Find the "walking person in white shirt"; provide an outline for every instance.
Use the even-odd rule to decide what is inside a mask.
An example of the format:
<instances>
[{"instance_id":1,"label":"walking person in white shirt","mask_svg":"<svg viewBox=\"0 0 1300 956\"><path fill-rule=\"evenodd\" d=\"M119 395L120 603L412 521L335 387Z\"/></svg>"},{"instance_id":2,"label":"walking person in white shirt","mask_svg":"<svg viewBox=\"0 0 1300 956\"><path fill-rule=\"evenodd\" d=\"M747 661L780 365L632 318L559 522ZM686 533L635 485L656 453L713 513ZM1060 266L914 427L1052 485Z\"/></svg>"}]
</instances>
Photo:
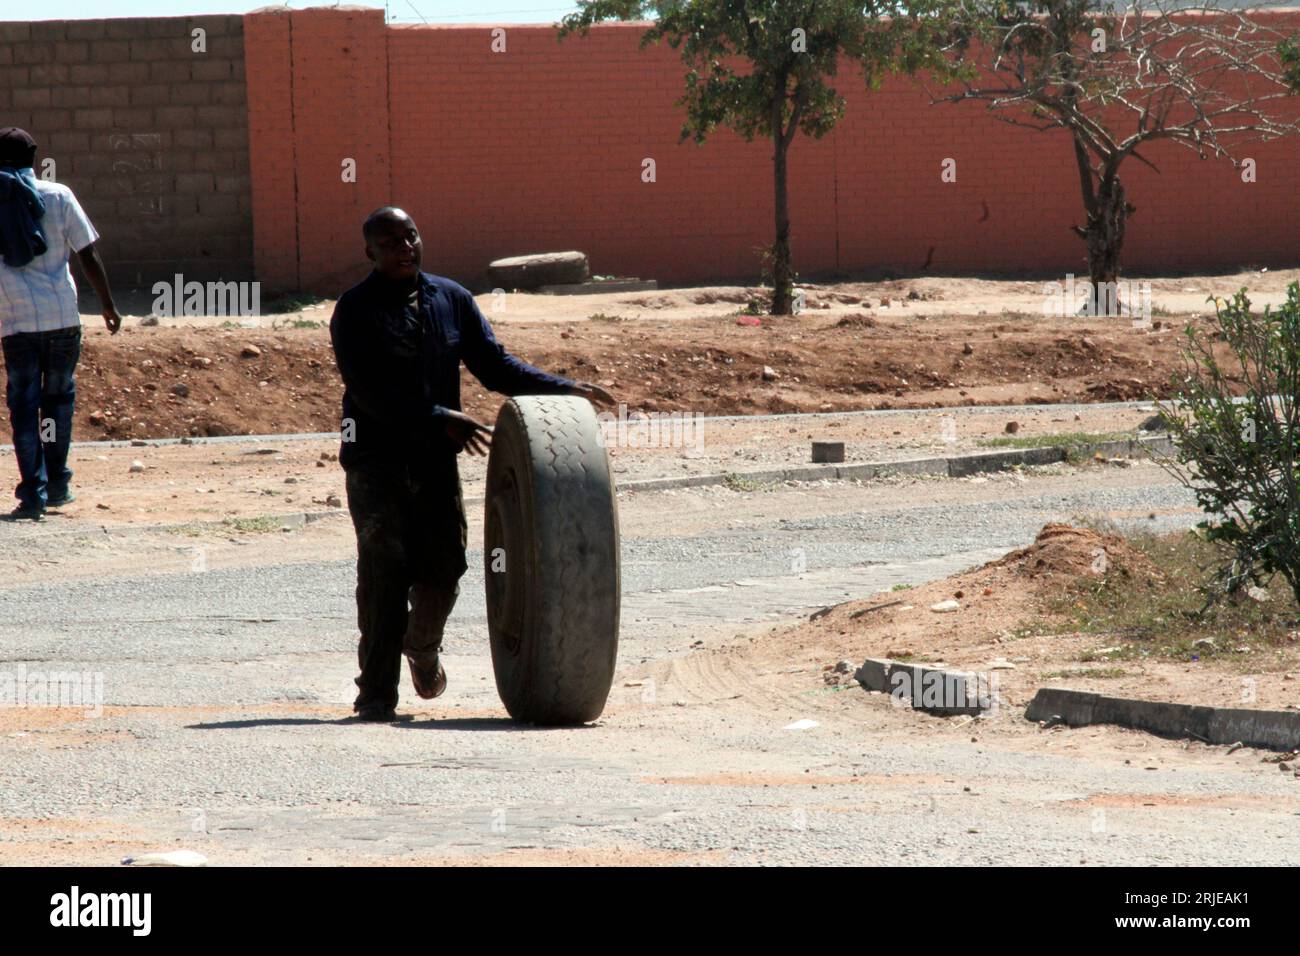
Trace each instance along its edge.
<instances>
[{"instance_id":1,"label":"walking person in white shirt","mask_svg":"<svg viewBox=\"0 0 1300 956\"><path fill-rule=\"evenodd\" d=\"M95 242L100 238L69 187L37 178L33 168L38 144L26 131L13 127L0 128L0 338L7 376L6 394L20 479L15 493L19 506L0 517L9 520L42 520L47 508L58 508L74 501L68 464L75 400L74 372L80 356L81 330L76 288L68 262L74 252L102 305L102 314L111 335L122 325Z\"/></svg>"}]
</instances>

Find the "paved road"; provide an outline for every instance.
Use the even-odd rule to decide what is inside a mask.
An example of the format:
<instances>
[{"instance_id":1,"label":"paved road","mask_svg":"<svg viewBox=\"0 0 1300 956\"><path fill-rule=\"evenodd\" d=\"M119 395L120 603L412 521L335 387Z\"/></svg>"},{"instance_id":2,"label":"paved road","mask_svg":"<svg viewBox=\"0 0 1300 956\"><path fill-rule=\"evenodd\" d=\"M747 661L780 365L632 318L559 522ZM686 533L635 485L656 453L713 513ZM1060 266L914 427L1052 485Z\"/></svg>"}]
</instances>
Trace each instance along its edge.
<instances>
[{"instance_id":1,"label":"paved road","mask_svg":"<svg viewBox=\"0 0 1300 956\"><path fill-rule=\"evenodd\" d=\"M144 849L191 847L218 863L542 860L563 862L1246 863L1295 861L1300 848L1295 786L1215 752L1105 729L1044 735L1029 727L975 741L961 725L898 711L864 693L787 694L777 666L755 675L727 655L747 635L814 607L947 575L1027 543L1044 522L1087 514L1171 529L1196 520L1187 496L1150 465L1082 479L1073 473L1018 479L807 485L742 495L720 488L622 496L625 592L620 674L607 713L596 726L565 730L525 729L508 722L495 694L486 646L480 555L474 555L447 641L451 690L439 702L403 701L411 721L378 727L346 721L355 646L352 544L345 521L330 522L267 542L229 545L199 574L183 555L190 546L127 533L103 543L89 527L46 539L39 528L0 528L0 547L32 553L42 582L0 586L0 671L83 671L103 678L103 713L89 720L69 709L0 709L0 861L107 862ZM105 550L105 570L62 575L71 551ZM811 713L820 725L806 732L781 729Z\"/></svg>"}]
</instances>

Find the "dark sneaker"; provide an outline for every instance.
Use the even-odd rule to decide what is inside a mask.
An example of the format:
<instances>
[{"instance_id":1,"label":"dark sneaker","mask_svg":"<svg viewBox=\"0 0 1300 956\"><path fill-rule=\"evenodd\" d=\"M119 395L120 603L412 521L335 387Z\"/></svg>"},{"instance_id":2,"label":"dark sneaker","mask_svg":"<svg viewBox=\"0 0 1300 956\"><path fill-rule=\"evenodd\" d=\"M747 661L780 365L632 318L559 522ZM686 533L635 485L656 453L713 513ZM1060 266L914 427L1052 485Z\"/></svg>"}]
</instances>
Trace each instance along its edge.
<instances>
[{"instance_id":1,"label":"dark sneaker","mask_svg":"<svg viewBox=\"0 0 1300 956\"><path fill-rule=\"evenodd\" d=\"M37 521L43 520L44 516L44 508L37 506L20 505L6 514L0 516L3 520L10 521L20 521L24 520Z\"/></svg>"},{"instance_id":2,"label":"dark sneaker","mask_svg":"<svg viewBox=\"0 0 1300 956\"><path fill-rule=\"evenodd\" d=\"M56 508L65 506L74 502L76 499L75 495L69 490L62 495L57 497L50 497L47 502L47 508Z\"/></svg>"},{"instance_id":3,"label":"dark sneaker","mask_svg":"<svg viewBox=\"0 0 1300 956\"><path fill-rule=\"evenodd\" d=\"M447 676L438 656L435 653L432 657L419 661L407 654L407 659L415 692L423 699L433 699L441 695L447 687Z\"/></svg>"},{"instance_id":4,"label":"dark sneaker","mask_svg":"<svg viewBox=\"0 0 1300 956\"><path fill-rule=\"evenodd\" d=\"M397 718L395 707L381 701L359 703L353 706L357 719L364 722L394 722Z\"/></svg>"}]
</instances>

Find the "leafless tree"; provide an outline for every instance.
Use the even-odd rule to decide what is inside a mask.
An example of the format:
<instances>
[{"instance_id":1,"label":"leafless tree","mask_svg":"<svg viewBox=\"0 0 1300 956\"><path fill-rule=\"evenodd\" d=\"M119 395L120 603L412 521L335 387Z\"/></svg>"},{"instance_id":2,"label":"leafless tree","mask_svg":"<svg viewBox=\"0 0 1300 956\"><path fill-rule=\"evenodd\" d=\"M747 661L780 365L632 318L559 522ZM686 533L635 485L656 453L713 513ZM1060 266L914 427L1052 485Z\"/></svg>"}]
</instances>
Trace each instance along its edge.
<instances>
[{"instance_id":1,"label":"leafless tree","mask_svg":"<svg viewBox=\"0 0 1300 956\"><path fill-rule=\"evenodd\" d=\"M937 101L982 100L1005 121L1045 131L1063 129L1070 133L1086 217L1085 225L1072 227L1085 242L1095 314L1113 314L1117 301L1105 291L1116 289L1127 219L1136 210L1126 195L1120 171L1130 157L1159 171L1145 147L1159 140L1173 141L1206 157L1225 157L1238 164L1242 144L1300 132L1300 101L1290 99L1300 88L1300 49L1292 31L1300 22L1300 10L1284 11L1268 5L1231 9L1218 2L1179 3L1174 0L1139 0L1127 6L1074 0L1036 0L1014 3L1001 0L962 0L956 47L960 59L974 70L961 82L962 92L937 95Z\"/></svg>"}]
</instances>

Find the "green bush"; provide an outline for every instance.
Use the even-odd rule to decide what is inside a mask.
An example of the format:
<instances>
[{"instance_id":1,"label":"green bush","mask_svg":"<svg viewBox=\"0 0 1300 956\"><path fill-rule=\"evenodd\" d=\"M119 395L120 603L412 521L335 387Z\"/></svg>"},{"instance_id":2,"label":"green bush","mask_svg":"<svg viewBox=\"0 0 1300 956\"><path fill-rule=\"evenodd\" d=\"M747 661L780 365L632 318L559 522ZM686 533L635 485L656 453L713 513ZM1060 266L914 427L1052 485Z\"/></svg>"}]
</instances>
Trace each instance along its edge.
<instances>
[{"instance_id":1,"label":"green bush","mask_svg":"<svg viewBox=\"0 0 1300 956\"><path fill-rule=\"evenodd\" d=\"M1216 315L1210 331L1187 328L1183 371L1174 380L1177 401L1159 408L1168 421L1177 452L1160 463L1193 493L1209 518L1200 524L1209 540L1229 545L1231 557L1216 573L1209 599L1282 574L1300 601L1300 482L1296 458L1300 420L1300 283L1292 282L1283 306L1254 313L1244 288L1227 303L1215 299Z\"/></svg>"}]
</instances>

